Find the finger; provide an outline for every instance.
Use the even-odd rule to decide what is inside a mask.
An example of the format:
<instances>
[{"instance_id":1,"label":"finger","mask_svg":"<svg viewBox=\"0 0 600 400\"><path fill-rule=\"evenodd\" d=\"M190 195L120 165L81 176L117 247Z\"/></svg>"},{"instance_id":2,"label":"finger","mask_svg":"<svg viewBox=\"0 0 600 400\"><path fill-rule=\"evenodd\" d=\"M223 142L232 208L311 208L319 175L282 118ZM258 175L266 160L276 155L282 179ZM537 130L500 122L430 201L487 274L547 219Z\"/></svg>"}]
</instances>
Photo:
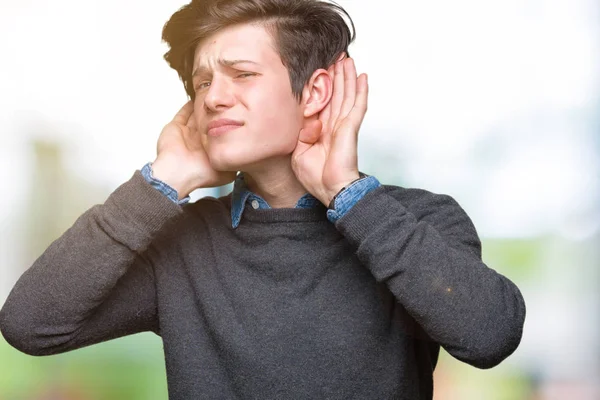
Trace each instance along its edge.
<instances>
[{"instance_id":1,"label":"finger","mask_svg":"<svg viewBox=\"0 0 600 400\"><path fill-rule=\"evenodd\" d=\"M325 134L328 134L327 127L328 122L331 115L331 97L330 99L326 105L321 111L319 114L319 119L322 123L323 127L325 127ZM328 70L328 73L330 77L332 82L333 82L334 76L334 66L330 66ZM333 84L331 89L333 90Z\"/></svg>"},{"instance_id":2,"label":"finger","mask_svg":"<svg viewBox=\"0 0 600 400\"><path fill-rule=\"evenodd\" d=\"M331 103L329 102L323 109L319 114L319 118L317 119L322 122L323 130L323 134L326 135L330 135L331 131L327 128L330 118L331 114Z\"/></svg>"},{"instance_id":3,"label":"finger","mask_svg":"<svg viewBox=\"0 0 600 400\"><path fill-rule=\"evenodd\" d=\"M196 130L197 125L196 124L196 120L194 112L191 113L186 124L186 126L192 130Z\"/></svg>"},{"instance_id":4,"label":"finger","mask_svg":"<svg viewBox=\"0 0 600 400\"><path fill-rule=\"evenodd\" d=\"M333 128L337 121L340 111L344 96L344 80L343 61L335 63L335 72L333 88L333 93L331 101L331 112L327 127L327 132L332 132Z\"/></svg>"},{"instance_id":5,"label":"finger","mask_svg":"<svg viewBox=\"0 0 600 400\"><path fill-rule=\"evenodd\" d=\"M349 58L344 62L344 98L338 119L342 119L346 117L354 107L356 97L356 93L357 77L355 65L353 59Z\"/></svg>"},{"instance_id":6,"label":"finger","mask_svg":"<svg viewBox=\"0 0 600 400\"><path fill-rule=\"evenodd\" d=\"M189 119L193 112L194 106L194 104L192 100L190 100L180 109L173 119L173 121L182 125L186 125L187 124Z\"/></svg>"},{"instance_id":7,"label":"finger","mask_svg":"<svg viewBox=\"0 0 600 400\"><path fill-rule=\"evenodd\" d=\"M313 144L317 142L321 136L322 126L322 122L319 120L315 120L307 123L305 125L301 130L299 136L298 140L303 143L309 144Z\"/></svg>"},{"instance_id":8,"label":"finger","mask_svg":"<svg viewBox=\"0 0 600 400\"><path fill-rule=\"evenodd\" d=\"M189 150L197 150L204 145L203 138L199 131L197 128L197 123L194 112L192 106L192 111L187 121L186 125L187 129L182 129L184 136L185 142Z\"/></svg>"},{"instance_id":9,"label":"finger","mask_svg":"<svg viewBox=\"0 0 600 400\"><path fill-rule=\"evenodd\" d=\"M292 159L294 163L297 158L312 147L318 140L322 129L322 123L318 120L307 122L301 130L299 136L298 141L294 150L292 154Z\"/></svg>"},{"instance_id":10,"label":"finger","mask_svg":"<svg viewBox=\"0 0 600 400\"><path fill-rule=\"evenodd\" d=\"M356 101L355 99L354 105L348 116L352 126L356 128L356 132L357 134L368 108L368 93L369 89L368 84L368 78L367 74L361 74L357 80Z\"/></svg>"},{"instance_id":11,"label":"finger","mask_svg":"<svg viewBox=\"0 0 600 400\"><path fill-rule=\"evenodd\" d=\"M362 74L357 81L357 86L356 101L354 106L344 121L344 128L335 135L332 141L331 154L344 155L345 159L350 161L351 164L355 162L357 155L358 137L359 131L367 109L368 85L366 74Z\"/></svg>"}]
</instances>

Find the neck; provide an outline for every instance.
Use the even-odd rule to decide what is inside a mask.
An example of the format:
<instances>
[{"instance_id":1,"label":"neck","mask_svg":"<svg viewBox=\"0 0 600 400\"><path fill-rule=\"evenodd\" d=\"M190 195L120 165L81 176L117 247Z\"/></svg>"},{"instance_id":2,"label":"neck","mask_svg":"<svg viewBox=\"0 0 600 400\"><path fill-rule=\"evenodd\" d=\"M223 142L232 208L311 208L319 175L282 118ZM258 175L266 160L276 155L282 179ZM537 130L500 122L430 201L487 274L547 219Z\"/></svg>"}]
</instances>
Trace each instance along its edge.
<instances>
[{"instance_id":1,"label":"neck","mask_svg":"<svg viewBox=\"0 0 600 400\"><path fill-rule=\"evenodd\" d=\"M260 168L244 171L244 179L249 189L260 196L273 208L294 208L297 202L307 191L301 184L296 177L291 166L291 157L286 157L285 159L273 160L266 165L264 163Z\"/></svg>"}]
</instances>

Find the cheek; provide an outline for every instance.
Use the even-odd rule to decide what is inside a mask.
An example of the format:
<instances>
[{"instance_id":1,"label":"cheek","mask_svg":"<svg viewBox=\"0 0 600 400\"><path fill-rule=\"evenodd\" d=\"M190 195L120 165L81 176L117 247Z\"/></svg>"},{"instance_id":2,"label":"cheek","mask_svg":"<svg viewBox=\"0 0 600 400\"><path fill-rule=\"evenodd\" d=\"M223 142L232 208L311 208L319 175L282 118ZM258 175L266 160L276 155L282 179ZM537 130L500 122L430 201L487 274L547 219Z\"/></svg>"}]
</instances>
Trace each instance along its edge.
<instances>
[{"instance_id":1,"label":"cheek","mask_svg":"<svg viewBox=\"0 0 600 400\"><path fill-rule=\"evenodd\" d=\"M299 105L290 93L273 93L272 91L268 97L264 97L262 101L255 103L260 105L255 110L255 115L259 118L260 131L260 136L267 135L271 137L279 143L284 143L293 142L295 147L302 124L302 113Z\"/></svg>"},{"instance_id":2,"label":"cheek","mask_svg":"<svg viewBox=\"0 0 600 400\"><path fill-rule=\"evenodd\" d=\"M197 97L194 101L194 107L193 116L195 119L196 127L200 128L201 126L202 128L203 124L206 117L204 113L204 110L202 100Z\"/></svg>"},{"instance_id":3,"label":"cheek","mask_svg":"<svg viewBox=\"0 0 600 400\"><path fill-rule=\"evenodd\" d=\"M260 132L261 141L264 143L268 143L268 147L280 153L291 153L297 145L298 138L301 126L295 119L292 113L288 110L284 110L280 109L280 112L274 115L270 115L264 120L265 124L265 129Z\"/></svg>"}]
</instances>

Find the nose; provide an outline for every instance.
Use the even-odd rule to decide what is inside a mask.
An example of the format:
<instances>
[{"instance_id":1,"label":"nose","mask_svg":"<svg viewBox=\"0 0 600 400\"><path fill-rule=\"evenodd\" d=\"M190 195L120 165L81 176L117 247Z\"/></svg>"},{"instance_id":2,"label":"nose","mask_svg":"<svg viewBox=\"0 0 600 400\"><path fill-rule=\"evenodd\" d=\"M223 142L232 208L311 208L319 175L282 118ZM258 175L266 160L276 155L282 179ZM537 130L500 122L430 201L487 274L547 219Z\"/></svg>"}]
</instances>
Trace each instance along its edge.
<instances>
[{"instance_id":1,"label":"nose","mask_svg":"<svg viewBox=\"0 0 600 400\"><path fill-rule=\"evenodd\" d=\"M214 75L204 99L204 105L208 112L216 112L221 111L234 105L234 97L231 86L225 78L221 78Z\"/></svg>"}]
</instances>

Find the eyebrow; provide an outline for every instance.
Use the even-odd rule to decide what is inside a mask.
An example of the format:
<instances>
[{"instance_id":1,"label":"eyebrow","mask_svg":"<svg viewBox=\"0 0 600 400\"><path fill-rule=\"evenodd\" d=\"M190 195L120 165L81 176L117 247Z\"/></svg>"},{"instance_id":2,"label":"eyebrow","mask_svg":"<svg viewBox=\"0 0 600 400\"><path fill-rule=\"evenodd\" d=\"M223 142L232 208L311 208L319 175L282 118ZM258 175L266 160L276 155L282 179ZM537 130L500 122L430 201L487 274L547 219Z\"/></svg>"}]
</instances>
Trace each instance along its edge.
<instances>
[{"instance_id":1,"label":"eyebrow","mask_svg":"<svg viewBox=\"0 0 600 400\"><path fill-rule=\"evenodd\" d=\"M236 59L234 60L218 59L217 63L220 65L228 67L232 67L238 64L243 63L248 63L253 64L257 66L261 65L251 60ZM192 76L193 77L206 73L209 69L204 66L199 66L193 71Z\"/></svg>"}]
</instances>

